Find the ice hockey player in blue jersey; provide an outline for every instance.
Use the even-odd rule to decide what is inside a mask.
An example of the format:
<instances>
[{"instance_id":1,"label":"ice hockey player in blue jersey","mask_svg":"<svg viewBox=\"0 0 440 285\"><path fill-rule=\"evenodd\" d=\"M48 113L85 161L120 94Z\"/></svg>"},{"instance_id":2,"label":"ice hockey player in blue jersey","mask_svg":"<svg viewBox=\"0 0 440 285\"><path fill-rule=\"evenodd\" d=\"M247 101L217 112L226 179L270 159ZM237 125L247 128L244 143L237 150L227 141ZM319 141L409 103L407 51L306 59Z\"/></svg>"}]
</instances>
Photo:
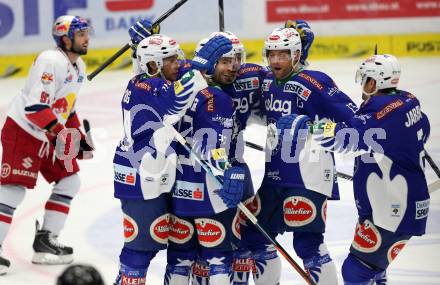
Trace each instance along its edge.
<instances>
[{"instance_id":1,"label":"ice hockey player in blue jersey","mask_svg":"<svg viewBox=\"0 0 440 285\"><path fill-rule=\"evenodd\" d=\"M142 72L129 81L121 102L124 131L124 137L116 149L114 160L114 183L115 197L121 201L125 242L120 255L120 266L115 285L145 284L147 271L150 263L158 251L166 248L169 234L169 216L170 192L175 181L177 157L175 150L176 145L172 133L164 126L176 124L192 104L196 94L207 86L205 79L198 70L190 70L178 78L179 71L183 54L177 42L168 36L160 34L150 35L145 32L151 29L151 24L147 21L139 22L145 29L135 26L129 31L133 41L136 46L136 58L137 64ZM140 37L137 32L145 33Z\"/></svg>"},{"instance_id":2,"label":"ice hockey player in blue jersey","mask_svg":"<svg viewBox=\"0 0 440 285\"><path fill-rule=\"evenodd\" d=\"M215 35L208 40L197 52L192 62L193 67L205 71L210 83L209 87L199 92L182 120L179 130L191 144L192 150L216 166L214 173L223 177L224 182L223 186L216 182L211 173L205 172L184 148L178 148L180 172L177 174L175 186L172 192L172 210L170 238L167 254L168 263L165 278L165 284L176 285L187 285L190 279L192 267L197 257L206 265L205 273L211 285L222 285L231 284L233 250L239 239L239 224L236 207L242 197L245 172L243 167L233 164L227 155L226 148L232 136L234 117L233 99L214 83L220 80L229 80L231 70L238 70L241 62L241 54L234 51L233 45L229 39L221 35ZM217 46L226 40L232 48L222 51L220 57L216 56L218 50Z\"/></svg>"},{"instance_id":3,"label":"ice hockey player in blue jersey","mask_svg":"<svg viewBox=\"0 0 440 285\"><path fill-rule=\"evenodd\" d=\"M305 114L317 121L323 120L344 121L351 118L357 107L346 94L339 90L331 78L323 72L306 70L301 62L301 38L294 28L277 28L265 40L263 54L272 72L264 80L262 86L262 96L268 129L268 135L266 145L266 157L265 176L254 203L258 204L257 217L261 225L274 236L286 231L294 232L293 245L296 253L303 261L305 269L317 284L337 284L336 269L324 242L326 207L327 199L333 195L337 198L338 191L335 177L334 162L332 155L316 146L304 144L300 135L284 132L287 126L294 124L306 124L301 118L295 121L290 120L290 114ZM258 245L263 250L255 261L262 269L255 284L278 284L281 272L281 264L276 252L257 230L248 243ZM266 267L270 274L265 274Z\"/></svg>"},{"instance_id":4,"label":"ice hockey player in blue jersey","mask_svg":"<svg viewBox=\"0 0 440 285\"><path fill-rule=\"evenodd\" d=\"M311 128L314 138L327 149L340 152L351 152L355 154L355 162L353 182L355 199L359 217L350 251L342 266L344 285L386 284L386 270L412 236L422 236L425 232L430 200L424 171L425 163L424 159L425 153L424 147L430 132L430 126L426 115L422 112L419 100L411 93L397 89L401 72L400 64L394 56L385 54L370 57L363 61L356 74L356 81L361 83L363 103L353 118L343 123L316 124Z\"/></svg>"}]
</instances>

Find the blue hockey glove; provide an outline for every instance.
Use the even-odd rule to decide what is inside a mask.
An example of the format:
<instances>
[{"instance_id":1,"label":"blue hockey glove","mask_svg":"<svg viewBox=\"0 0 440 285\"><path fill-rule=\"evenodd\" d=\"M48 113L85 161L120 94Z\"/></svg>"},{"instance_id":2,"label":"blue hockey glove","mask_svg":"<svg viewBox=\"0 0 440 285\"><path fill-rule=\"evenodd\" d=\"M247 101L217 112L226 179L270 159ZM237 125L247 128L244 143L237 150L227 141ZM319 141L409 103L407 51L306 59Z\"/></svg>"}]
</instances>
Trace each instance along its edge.
<instances>
[{"instance_id":1,"label":"blue hockey glove","mask_svg":"<svg viewBox=\"0 0 440 285\"><path fill-rule=\"evenodd\" d=\"M308 56L308 52L314 40L314 34L309 25L306 21L302 20L288 20L285 24L286 29L287 28L294 28L300 35L302 47L301 54L300 62L304 65L306 65L306 61Z\"/></svg>"},{"instance_id":2,"label":"blue hockey glove","mask_svg":"<svg viewBox=\"0 0 440 285\"><path fill-rule=\"evenodd\" d=\"M130 27L128 32L130 36L131 40L131 42L130 46L135 50L139 42L144 39L148 37L152 34L156 34L160 32L160 26L156 24L153 28L152 26L152 22L151 21L147 19L142 19L144 20L137 21L134 25Z\"/></svg>"},{"instance_id":3,"label":"blue hockey glove","mask_svg":"<svg viewBox=\"0 0 440 285\"><path fill-rule=\"evenodd\" d=\"M206 74L211 75L214 73L215 66L217 62L224 54L229 52L232 48L232 41L223 36L219 35L212 38L199 50L194 58L193 57L192 64L193 68L202 71L206 71Z\"/></svg>"},{"instance_id":4,"label":"blue hockey glove","mask_svg":"<svg viewBox=\"0 0 440 285\"><path fill-rule=\"evenodd\" d=\"M303 139L307 138L308 130L308 124L312 121L309 117L305 115L292 114L280 118L277 122L277 128L280 132L280 139L282 140L286 132L290 132L291 137L294 142L298 140L299 131L302 130L307 130L302 134L304 135Z\"/></svg>"},{"instance_id":5,"label":"blue hockey glove","mask_svg":"<svg viewBox=\"0 0 440 285\"><path fill-rule=\"evenodd\" d=\"M242 198L244 189L245 175L245 171L243 167L238 166L234 166L229 168L224 172L223 182L223 188L218 191L217 193L222 199L228 208L235 208L240 202Z\"/></svg>"}]
</instances>

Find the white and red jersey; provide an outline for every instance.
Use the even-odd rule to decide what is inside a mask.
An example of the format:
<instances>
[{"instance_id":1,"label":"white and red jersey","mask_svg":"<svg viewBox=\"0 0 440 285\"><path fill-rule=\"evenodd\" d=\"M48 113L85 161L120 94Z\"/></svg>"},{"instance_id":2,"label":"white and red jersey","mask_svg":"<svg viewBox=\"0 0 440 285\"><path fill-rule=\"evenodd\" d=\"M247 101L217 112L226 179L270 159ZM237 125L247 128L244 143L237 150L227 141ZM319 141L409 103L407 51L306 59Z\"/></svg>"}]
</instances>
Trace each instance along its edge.
<instances>
[{"instance_id":1,"label":"white and red jersey","mask_svg":"<svg viewBox=\"0 0 440 285\"><path fill-rule=\"evenodd\" d=\"M61 49L57 48L52 50L46 50L39 55L34 62L29 72L25 86L19 95L15 97L10 106L8 114L16 123L28 133L41 140L46 140L45 129L57 122L64 125L71 114L75 111L74 107L81 85L85 78L85 65L82 59L78 58L76 63L72 64L66 54Z\"/></svg>"}]
</instances>

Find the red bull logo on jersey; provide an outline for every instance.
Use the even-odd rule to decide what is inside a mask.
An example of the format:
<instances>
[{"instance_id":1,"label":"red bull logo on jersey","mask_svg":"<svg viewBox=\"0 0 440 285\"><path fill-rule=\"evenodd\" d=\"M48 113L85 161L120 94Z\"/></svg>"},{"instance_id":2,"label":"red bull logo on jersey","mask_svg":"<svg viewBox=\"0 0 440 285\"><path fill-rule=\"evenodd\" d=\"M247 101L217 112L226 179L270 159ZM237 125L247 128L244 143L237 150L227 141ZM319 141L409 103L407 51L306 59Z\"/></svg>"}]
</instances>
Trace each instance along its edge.
<instances>
[{"instance_id":1,"label":"red bull logo on jersey","mask_svg":"<svg viewBox=\"0 0 440 285\"><path fill-rule=\"evenodd\" d=\"M358 223L356 227L354 239L352 243L353 248L361 252L369 253L374 252L380 247L382 240L380 233L371 221L365 220L363 224Z\"/></svg>"},{"instance_id":2,"label":"red bull logo on jersey","mask_svg":"<svg viewBox=\"0 0 440 285\"><path fill-rule=\"evenodd\" d=\"M161 244L167 244L168 242L170 226L170 219L169 214L164 214L153 221L150 227L150 236L157 242Z\"/></svg>"},{"instance_id":3,"label":"red bull logo on jersey","mask_svg":"<svg viewBox=\"0 0 440 285\"><path fill-rule=\"evenodd\" d=\"M203 246L208 248L217 246L222 243L226 235L225 227L219 222L215 220L207 218L202 218L195 220L199 243Z\"/></svg>"},{"instance_id":4,"label":"red bull logo on jersey","mask_svg":"<svg viewBox=\"0 0 440 285\"><path fill-rule=\"evenodd\" d=\"M169 236L169 240L173 242L178 244L182 244L190 240L194 233L194 229L193 225L189 222L185 220L179 218L173 215L170 215Z\"/></svg>"},{"instance_id":5,"label":"red bull logo on jersey","mask_svg":"<svg viewBox=\"0 0 440 285\"><path fill-rule=\"evenodd\" d=\"M315 218L317 213L315 204L310 200L304 197L298 196L291 196L284 200L283 205L284 217L284 221L288 226L293 227L298 227L306 225L312 222Z\"/></svg>"},{"instance_id":6,"label":"red bull logo on jersey","mask_svg":"<svg viewBox=\"0 0 440 285\"><path fill-rule=\"evenodd\" d=\"M44 72L43 73L41 77L41 82L45 85L47 85L53 82L53 75L52 73Z\"/></svg>"},{"instance_id":7,"label":"red bull logo on jersey","mask_svg":"<svg viewBox=\"0 0 440 285\"><path fill-rule=\"evenodd\" d=\"M387 253L388 262L391 263L397 256L405 246L408 241L409 240L402 240L393 244L389 249Z\"/></svg>"},{"instance_id":8,"label":"red bull logo on jersey","mask_svg":"<svg viewBox=\"0 0 440 285\"><path fill-rule=\"evenodd\" d=\"M132 241L137 237L138 233L138 227L134 219L127 215L124 215L123 223L124 233L125 242L127 242L127 243Z\"/></svg>"}]
</instances>

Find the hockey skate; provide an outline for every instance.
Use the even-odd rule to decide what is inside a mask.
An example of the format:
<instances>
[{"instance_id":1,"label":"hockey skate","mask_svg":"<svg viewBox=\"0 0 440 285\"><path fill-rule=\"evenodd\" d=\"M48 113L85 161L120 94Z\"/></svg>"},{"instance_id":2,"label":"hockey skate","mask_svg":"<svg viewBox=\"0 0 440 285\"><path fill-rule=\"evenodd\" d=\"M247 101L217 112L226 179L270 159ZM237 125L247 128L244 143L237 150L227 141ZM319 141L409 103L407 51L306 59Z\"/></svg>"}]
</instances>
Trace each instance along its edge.
<instances>
[{"instance_id":1,"label":"hockey skate","mask_svg":"<svg viewBox=\"0 0 440 285\"><path fill-rule=\"evenodd\" d=\"M6 274L10 266L10 261L7 259L1 256L2 250L0 245L0 276Z\"/></svg>"},{"instance_id":2,"label":"hockey skate","mask_svg":"<svg viewBox=\"0 0 440 285\"><path fill-rule=\"evenodd\" d=\"M73 261L73 248L60 244L57 239L57 236L49 231L40 229L39 223L37 220L36 225L36 233L33 245L34 253L32 260L32 263L37 264L53 265L68 264Z\"/></svg>"}]
</instances>

